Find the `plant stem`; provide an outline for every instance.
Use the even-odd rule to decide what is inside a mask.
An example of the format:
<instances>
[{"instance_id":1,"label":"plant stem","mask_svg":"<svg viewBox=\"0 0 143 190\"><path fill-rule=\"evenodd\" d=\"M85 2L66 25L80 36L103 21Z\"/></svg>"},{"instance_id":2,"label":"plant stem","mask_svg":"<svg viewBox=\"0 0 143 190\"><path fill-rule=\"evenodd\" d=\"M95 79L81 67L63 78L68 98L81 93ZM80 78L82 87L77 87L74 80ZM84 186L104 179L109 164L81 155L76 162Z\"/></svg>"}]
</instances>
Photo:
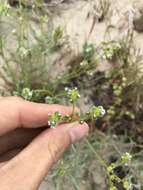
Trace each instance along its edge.
<instances>
[{"instance_id":1,"label":"plant stem","mask_svg":"<svg viewBox=\"0 0 143 190\"><path fill-rule=\"evenodd\" d=\"M45 89L37 89L35 90L34 91L34 92L45 93L46 93L52 97L54 96L49 90Z\"/></svg>"},{"instance_id":2,"label":"plant stem","mask_svg":"<svg viewBox=\"0 0 143 190\"><path fill-rule=\"evenodd\" d=\"M86 137L85 141L89 148L95 155L99 161L101 165L105 167L107 169L108 166L107 165L103 158L100 156L91 144L87 138Z\"/></svg>"},{"instance_id":3,"label":"plant stem","mask_svg":"<svg viewBox=\"0 0 143 190\"><path fill-rule=\"evenodd\" d=\"M71 121L73 121L75 117L74 118L75 114L75 109L76 105L74 101L73 103L72 106L72 108Z\"/></svg>"}]
</instances>

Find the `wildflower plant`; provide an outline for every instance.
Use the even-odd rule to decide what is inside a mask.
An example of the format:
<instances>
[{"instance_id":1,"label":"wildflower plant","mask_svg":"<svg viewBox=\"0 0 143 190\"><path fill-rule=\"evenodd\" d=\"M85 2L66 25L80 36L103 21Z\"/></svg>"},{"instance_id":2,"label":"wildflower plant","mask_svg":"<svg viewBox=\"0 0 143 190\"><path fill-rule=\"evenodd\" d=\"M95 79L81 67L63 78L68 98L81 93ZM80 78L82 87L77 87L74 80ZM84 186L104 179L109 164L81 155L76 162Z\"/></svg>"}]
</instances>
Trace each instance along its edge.
<instances>
[{"instance_id":1,"label":"wildflower plant","mask_svg":"<svg viewBox=\"0 0 143 190\"><path fill-rule=\"evenodd\" d=\"M117 56L115 55L118 55L121 49L121 47L120 43L116 42L103 42L102 45L102 58L104 59L111 60Z\"/></svg>"},{"instance_id":2,"label":"wildflower plant","mask_svg":"<svg viewBox=\"0 0 143 190\"><path fill-rule=\"evenodd\" d=\"M92 120L92 121L104 116L105 112L104 108L101 106L94 106L87 112L83 114L84 113L78 113L76 110L76 108L77 102L80 97L80 95L78 90L76 87L71 89L66 87L65 90L65 91L62 95L65 99L66 97L69 103L72 104L72 111L70 115L66 115L62 119L61 114L58 110L53 114L48 116L48 125L52 128L56 128L57 125L61 122L66 122L66 123L75 121L79 121L79 123L84 123L84 121L87 121ZM48 91L40 89L42 90L38 91L40 90L30 90L29 88L25 88L21 91L20 95L18 92L14 92L14 95L17 96L21 95L20 96L27 100L33 100L35 94L40 93L48 93ZM55 102L56 99L57 101L56 97L46 96L45 99L45 103L51 103L51 104Z\"/></svg>"},{"instance_id":3,"label":"wildflower plant","mask_svg":"<svg viewBox=\"0 0 143 190\"><path fill-rule=\"evenodd\" d=\"M61 119L61 115L57 110L54 114L49 116L48 120L48 124L51 128L55 128L60 121Z\"/></svg>"},{"instance_id":4,"label":"wildflower plant","mask_svg":"<svg viewBox=\"0 0 143 190\"><path fill-rule=\"evenodd\" d=\"M70 102L74 104L76 104L78 99L79 97L80 99L80 95L77 88L76 87L72 89L70 89L66 87L65 90L67 93L67 97L68 97Z\"/></svg>"},{"instance_id":5,"label":"wildflower plant","mask_svg":"<svg viewBox=\"0 0 143 190\"><path fill-rule=\"evenodd\" d=\"M86 114L89 114L91 118L92 116L94 119L104 116L106 112L105 111L103 107L101 106L96 106L98 107L94 106L93 106L89 112Z\"/></svg>"},{"instance_id":6,"label":"wildflower plant","mask_svg":"<svg viewBox=\"0 0 143 190\"><path fill-rule=\"evenodd\" d=\"M80 98L80 95L77 88L76 87L72 89L66 88L65 87L66 94L70 103L72 103L73 111L72 109L71 120L74 118L75 114L75 109L78 98Z\"/></svg>"},{"instance_id":7,"label":"wildflower plant","mask_svg":"<svg viewBox=\"0 0 143 190\"><path fill-rule=\"evenodd\" d=\"M57 125L61 122L66 122L66 123L70 122L79 121L81 124L87 121L92 120L92 121L104 116L106 112L102 106L94 106L87 112L83 114L76 111L76 108L77 102L80 97L80 95L78 90L76 87L71 89L66 87L65 89L65 93L61 94L72 104L72 111L70 115L67 115L62 118L61 114L58 110L53 114L48 116L48 125L52 128L56 128ZM19 93L15 91L14 94L16 96L20 96L27 100L31 100L33 99L35 94L38 93L42 93L44 92L49 93L45 90L30 90L29 88L25 88L21 91L20 95ZM46 96L45 99L45 103L51 103L51 104L55 102L56 99L57 101L56 97Z\"/></svg>"},{"instance_id":8,"label":"wildflower plant","mask_svg":"<svg viewBox=\"0 0 143 190\"><path fill-rule=\"evenodd\" d=\"M85 60L89 61L93 56L95 52L95 49L93 44L85 43L83 46L83 54L84 60Z\"/></svg>"},{"instance_id":9,"label":"wildflower plant","mask_svg":"<svg viewBox=\"0 0 143 190\"><path fill-rule=\"evenodd\" d=\"M127 152L123 154L119 160L115 163L110 164L107 168L108 179L110 190L118 190L117 185L118 184L122 184L123 188L126 190L131 190L132 188L132 184L130 183L130 179L127 174L126 176L121 178L121 177L117 175L115 171L116 171L116 168L120 166L123 170L127 165L128 167L128 163L131 161L132 157L130 154L130 153Z\"/></svg>"},{"instance_id":10,"label":"wildflower plant","mask_svg":"<svg viewBox=\"0 0 143 190\"><path fill-rule=\"evenodd\" d=\"M52 41L53 45L52 43L53 47L57 47L57 48L63 44L61 44L61 40L63 37L63 28L60 26L58 26L53 32L52 37Z\"/></svg>"},{"instance_id":11,"label":"wildflower plant","mask_svg":"<svg viewBox=\"0 0 143 190\"><path fill-rule=\"evenodd\" d=\"M76 106L77 102L80 97L80 95L77 88L76 87L72 89L66 87L65 90L66 93L65 94L66 98L68 98L68 100L72 105L72 111L71 115L66 115L63 119L58 111L56 112L48 118L48 123L51 128L55 128L59 122L67 122L80 121L78 122L82 124L86 121L92 120L92 121L104 116L106 112L102 106L94 106L87 112L83 114L81 113L76 112Z\"/></svg>"},{"instance_id":12,"label":"wildflower plant","mask_svg":"<svg viewBox=\"0 0 143 190\"><path fill-rule=\"evenodd\" d=\"M24 88L21 93L21 95L24 99L29 100L31 100L33 93L33 91L28 88Z\"/></svg>"}]
</instances>

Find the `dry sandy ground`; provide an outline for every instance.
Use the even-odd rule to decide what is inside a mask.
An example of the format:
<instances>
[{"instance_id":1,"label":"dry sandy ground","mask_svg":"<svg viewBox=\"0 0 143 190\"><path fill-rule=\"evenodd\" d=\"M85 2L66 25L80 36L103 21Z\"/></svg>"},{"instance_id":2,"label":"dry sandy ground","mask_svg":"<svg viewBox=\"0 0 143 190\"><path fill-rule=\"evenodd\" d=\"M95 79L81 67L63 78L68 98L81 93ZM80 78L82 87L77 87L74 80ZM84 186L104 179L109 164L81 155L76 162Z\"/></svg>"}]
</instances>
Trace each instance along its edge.
<instances>
[{"instance_id":1,"label":"dry sandy ground","mask_svg":"<svg viewBox=\"0 0 143 190\"><path fill-rule=\"evenodd\" d=\"M65 63L71 58L72 60L73 55L78 55L82 48L83 44L87 41L96 44L94 45L99 45L102 41L115 40L121 39L127 32L129 28L130 29L134 28L134 19L140 17L140 11L143 7L143 1L137 0L110 0L110 8L108 13L106 17L103 22L98 22L98 16L101 10L97 8L99 0L86 0L88 1L80 0L76 1L72 0L72 3L68 4L61 4L58 9L58 15L54 17L53 21L55 26L59 26L60 25L64 27L65 33L69 36L70 46L70 53L61 61L54 65L57 68L53 69L53 65L51 70L54 70L54 73L52 71L52 76L56 76L59 72L59 63L62 69L62 65L66 65ZM135 46L143 52L143 33L140 33L134 30L134 36ZM101 70L107 69L109 65L108 63L104 64L99 65Z\"/></svg>"},{"instance_id":2,"label":"dry sandy ground","mask_svg":"<svg viewBox=\"0 0 143 190\"><path fill-rule=\"evenodd\" d=\"M56 25L60 25L64 26L66 32L70 37L71 44L73 45L74 49L78 51L86 40L88 40L93 43L99 44L101 41L111 39L117 39L127 32L127 29L133 27L133 21L134 17L138 16L139 12L139 9L143 8L143 1L135 0L119 0L121 1L114 0L110 0L111 4L109 12L104 21L105 22L95 22L94 28L93 29L91 35L89 35L90 32L93 24L93 20L94 16L100 14L98 10L94 8L97 4L98 0L94 0L84 1L79 0L74 2L74 3L67 6L68 8L63 11L63 5L60 7L62 11L61 10L61 15L58 15L54 20ZM137 45L143 48L142 45L143 39L143 35L142 34L136 33L135 35L138 43ZM110 27L112 24L112 29L110 30L109 34L106 35L107 28L110 24Z\"/></svg>"}]
</instances>

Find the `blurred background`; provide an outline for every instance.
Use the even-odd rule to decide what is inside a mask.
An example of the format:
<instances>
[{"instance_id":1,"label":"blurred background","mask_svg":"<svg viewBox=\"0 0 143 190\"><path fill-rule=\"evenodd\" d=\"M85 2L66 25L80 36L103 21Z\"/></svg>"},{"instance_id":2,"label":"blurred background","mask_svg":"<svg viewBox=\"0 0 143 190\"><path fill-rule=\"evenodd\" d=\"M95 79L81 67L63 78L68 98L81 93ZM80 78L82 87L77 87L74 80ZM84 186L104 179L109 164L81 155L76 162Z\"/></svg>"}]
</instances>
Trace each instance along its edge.
<instances>
[{"instance_id":1,"label":"blurred background","mask_svg":"<svg viewBox=\"0 0 143 190\"><path fill-rule=\"evenodd\" d=\"M88 138L72 146L55 166L51 172L44 180L39 190L109 190L143 190L143 73L143 0L137 0L60 0L0 0L0 92L1 96L21 96L30 101L43 102L48 104L53 103L68 104L63 94L65 87L73 88L77 87L81 96L78 102L79 107L83 113L87 111L94 105L102 105L106 111L105 116L91 123L91 130ZM25 96L25 88L28 92L28 96Z\"/></svg>"}]
</instances>

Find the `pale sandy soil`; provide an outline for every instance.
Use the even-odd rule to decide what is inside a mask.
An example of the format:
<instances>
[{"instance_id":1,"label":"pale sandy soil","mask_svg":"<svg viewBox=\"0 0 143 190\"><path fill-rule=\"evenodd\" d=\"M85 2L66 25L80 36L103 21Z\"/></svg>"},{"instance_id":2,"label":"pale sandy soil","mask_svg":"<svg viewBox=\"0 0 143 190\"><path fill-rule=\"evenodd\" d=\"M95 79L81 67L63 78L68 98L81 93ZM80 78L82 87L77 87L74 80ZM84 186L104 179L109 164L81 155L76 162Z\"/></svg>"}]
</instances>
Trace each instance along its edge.
<instances>
[{"instance_id":1,"label":"pale sandy soil","mask_svg":"<svg viewBox=\"0 0 143 190\"><path fill-rule=\"evenodd\" d=\"M98 6L98 0L91 0L87 1L80 0L76 1L71 1L74 3L68 4L63 4L57 9L59 10L58 15L54 17L53 21L55 26L59 26L60 25L64 27L65 34L69 36L70 48L71 48L69 53L67 53L67 56L55 65L54 73L52 73L52 77L59 73L59 63L61 66L62 70L66 69L65 65L74 55L78 55L82 48L83 44L87 41L92 43L98 46L102 41L115 40L121 39L127 33L128 29L134 28L133 22L135 18L139 16L139 12L143 5L143 1L133 0L119 0L121 1L114 0L110 0L111 3L109 11L106 17L103 22L97 22L97 18L100 13L100 11L93 7ZM141 49L141 53L143 50L143 33L139 33L136 31L134 31L134 39L136 48ZM99 69L104 70L110 68L110 66L106 61L105 63L101 63ZM113 26L108 30L109 26ZM53 70L53 66L51 69Z\"/></svg>"},{"instance_id":2,"label":"pale sandy soil","mask_svg":"<svg viewBox=\"0 0 143 190\"><path fill-rule=\"evenodd\" d=\"M94 0L86 1L78 0L80 1L76 1L66 9L65 10L61 10L61 15L56 17L55 17L54 21L56 25L60 25L64 26L66 32L70 37L71 44L73 45L75 51L78 51L86 40L88 40L92 42L93 43L99 44L101 41L111 39L117 39L121 37L127 30L130 26L131 29L133 26L133 18L137 15L138 15L139 8L143 7L143 3L142 1L134 0L121 0L119 1L115 0L111 0L111 4L109 12L104 22L99 22L101 23L96 22L93 29L92 34L89 36L90 31L93 24L93 19L96 14L97 16L97 12L93 7L96 3L97 5L98 0ZM138 46L143 48L142 45L143 40L142 35L143 34L136 34L138 41ZM112 31L111 29L108 35L105 34L105 33L109 25L112 25Z\"/></svg>"}]
</instances>

